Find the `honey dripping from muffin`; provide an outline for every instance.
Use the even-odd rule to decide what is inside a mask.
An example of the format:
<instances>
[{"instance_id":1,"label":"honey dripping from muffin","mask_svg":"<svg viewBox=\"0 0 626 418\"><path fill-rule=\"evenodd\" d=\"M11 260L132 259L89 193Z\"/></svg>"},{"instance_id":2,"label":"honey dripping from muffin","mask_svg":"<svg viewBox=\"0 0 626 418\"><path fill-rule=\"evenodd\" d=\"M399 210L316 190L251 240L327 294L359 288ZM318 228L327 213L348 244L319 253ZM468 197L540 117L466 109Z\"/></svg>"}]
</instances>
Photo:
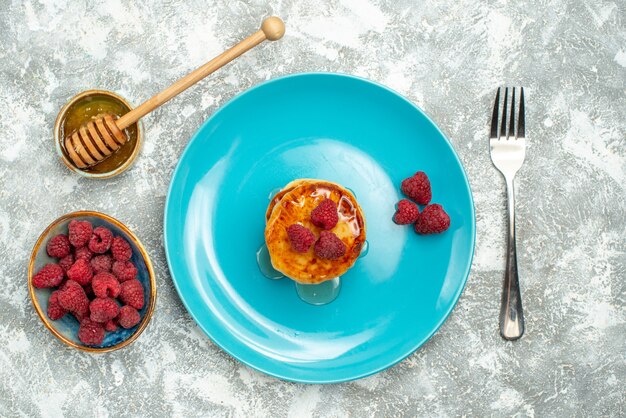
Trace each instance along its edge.
<instances>
[{"instance_id":1,"label":"honey dripping from muffin","mask_svg":"<svg viewBox=\"0 0 626 418\"><path fill-rule=\"evenodd\" d=\"M276 280L284 278L284 275L273 267L271 262L269 252L266 244L263 244L259 249L256 254L257 264L262 275L271 280Z\"/></svg>"},{"instance_id":2,"label":"honey dripping from muffin","mask_svg":"<svg viewBox=\"0 0 626 418\"><path fill-rule=\"evenodd\" d=\"M301 300L312 305L320 306L328 304L334 301L339 295L342 282L340 276L331 280L328 280L318 284L309 284L295 283L296 291Z\"/></svg>"}]
</instances>

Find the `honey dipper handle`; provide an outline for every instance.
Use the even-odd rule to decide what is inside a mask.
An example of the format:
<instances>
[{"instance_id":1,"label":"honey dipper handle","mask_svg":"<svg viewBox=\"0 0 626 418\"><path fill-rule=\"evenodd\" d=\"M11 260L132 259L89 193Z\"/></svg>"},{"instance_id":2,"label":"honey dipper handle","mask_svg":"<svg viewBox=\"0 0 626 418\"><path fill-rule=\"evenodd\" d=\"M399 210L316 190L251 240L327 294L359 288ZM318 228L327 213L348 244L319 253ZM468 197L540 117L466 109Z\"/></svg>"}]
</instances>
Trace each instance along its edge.
<instances>
[{"instance_id":1,"label":"honey dipper handle","mask_svg":"<svg viewBox=\"0 0 626 418\"><path fill-rule=\"evenodd\" d=\"M116 122L117 126L122 130L131 125L150 112L171 99L175 96L249 50L266 40L274 41L279 39L284 35L285 29L283 21L279 18L274 16L264 20L260 29L239 43L177 81L169 87L154 96L121 117Z\"/></svg>"}]
</instances>

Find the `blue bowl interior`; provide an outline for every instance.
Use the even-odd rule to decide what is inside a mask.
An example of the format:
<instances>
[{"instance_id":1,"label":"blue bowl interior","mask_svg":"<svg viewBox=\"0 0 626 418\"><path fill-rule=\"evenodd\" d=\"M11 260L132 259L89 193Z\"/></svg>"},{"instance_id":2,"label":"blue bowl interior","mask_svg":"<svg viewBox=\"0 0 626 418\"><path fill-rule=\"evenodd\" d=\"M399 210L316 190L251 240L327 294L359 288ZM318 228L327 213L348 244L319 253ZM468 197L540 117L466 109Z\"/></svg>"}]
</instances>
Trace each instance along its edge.
<instances>
[{"instance_id":1,"label":"blue bowl interior","mask_svg":"<svg viewBox=\"0 0 626 418\"><path fill-rule=\"evenodd\" d=\"M139 311L143 320L149 306L151 287L149 272L141 253L131 238L116 226L101 218L93 216L81 216L64 220L51 229L39 249L35 257L34 274L46 264L58 261L48 256L46 249L46 244L49 239L59 234L68 234L68 225L71 220L82 220L91 222L94 227L103 226L109 228L115 236L121 236L127 240L131 246L133 253L131 260L138 269L137 279L141 282L144 288L144 307ZM63 318L53 321L48 318L50 324L61 334L66 338L79 345L83 345L78 338L79 323L73 315L67 314ZM141 323L130 329L119 328L114 332L107 332L101 345L92 347L105 348L114 346L126 340L136 332ZM44 314L47 315L48 299L54 289L42 289L34 288L35 297Z\"/></svg>"}]
</instances>

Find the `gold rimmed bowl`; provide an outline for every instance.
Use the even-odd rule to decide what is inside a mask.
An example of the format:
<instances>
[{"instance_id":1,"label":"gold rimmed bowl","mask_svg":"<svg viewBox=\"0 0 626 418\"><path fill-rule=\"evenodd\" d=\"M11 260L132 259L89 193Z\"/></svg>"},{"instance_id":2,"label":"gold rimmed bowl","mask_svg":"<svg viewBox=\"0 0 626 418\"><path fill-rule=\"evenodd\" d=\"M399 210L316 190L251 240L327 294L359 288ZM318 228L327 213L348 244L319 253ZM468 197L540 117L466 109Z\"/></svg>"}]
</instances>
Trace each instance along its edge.
<instances>
[{"instance_id":1,"label":"gold rimmed bowl","mask_svg":"<svg viewBox=\"0 0 626 418\"><path fill-rule=\"evenodd\" d=\"M28 268L28 281L29 293L36 312L47 329L60 340L70 346L87 352L98 353L108 352L120 349L130 344L137 339L147 326L152 316L156 300L156 281L151 261L146 251L134 233L121 222L114 218L105 214L93 211L79 211L64 215L54 221L45 229L36 242L31 255ZM118 327L118 331L106 333L103 343L98 346L88 346L79 341L78 336L79 323L73 315L67 314L59 320L51 320L47 315L48 299L53 290L45 288L35 288L32 283L33 276L46 264L57 261L47 255L46 246L48 240L58 234L68 234L68 223L73 220L90 221L94 227L103 226L109 228L115 236L119 235L126 239L131 246L133 253L131 260L138 270L137 279L143 284L145 305L140 311L141 321L135 327L128 329Z\"/></svg>"},{"instance_id":2,"label":"gold rimmed bowl","mask_svg":"<svg viewBox=\"0 0 626 418\"><path fill-rule=\"evenodd\" d=\"M110 113L120 117L134 108L128 101L118 94L105 90L88 90L78 94L69 100L60 111L55 121L54 132L55 147L59 156L68 169L84 177L95 179L107 179L122 173L132 166L139 154L143 137L142 123L139 121L126 128L127 142L110 157L100 163L93 166L81 169L75 165L64 146L65 137L86 122L95 119L101 114Z\"/></svg>"}]
</instances>

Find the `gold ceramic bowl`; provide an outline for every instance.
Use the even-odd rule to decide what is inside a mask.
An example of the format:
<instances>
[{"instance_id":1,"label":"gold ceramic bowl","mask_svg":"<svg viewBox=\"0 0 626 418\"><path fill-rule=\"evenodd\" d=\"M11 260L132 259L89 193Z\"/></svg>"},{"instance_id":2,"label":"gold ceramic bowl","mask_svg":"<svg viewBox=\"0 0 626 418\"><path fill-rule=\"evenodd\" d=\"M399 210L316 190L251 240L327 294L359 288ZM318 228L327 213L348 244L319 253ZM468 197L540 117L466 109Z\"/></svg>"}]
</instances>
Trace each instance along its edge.
<instances>
[{"instance_id":1,"label":"gold ceramic bowl","mask_svg":"<svg viewBox=\"0 0 626 418\"><path fill-rule=\"evenodd\" d=\"M141 147L143 132L141 123L137 122L125 130L130 136L129 142L125 144L115 153L110 157L93 167L82 169L76 167L65 151L64 143L65 137L72 129L66 132L69 118L81 109L85 112L90 113L94 116L99 113L98 108L107 112L111 111L110 106L117 109L122 114L131 110L133 106L122 97L112 92L104 90L87 90L73 97L59 112L54 127L54 136L57 153L65 165L72 171L82 176L97 179L104 179L113 177L125 171L133 164L139 153ZM109 99L110 103L102 102Z\"/></svg>"},{"instance_id":2,"label":"gold ceramic bowl","mask_svg":"<svg viewBox=\"0 0 626 418\"><path fill-rule=\"evenodd\" d=\"M30 297L36 311L46 328L67 345L87 352L98 353L113 351L124 347L135 341L147 326L153 314L156 300L156 281L152 265L149 256L136 236L121 222L107 215L92 211L79 211L64 215L54 221L45 229L36 242L31 255L28 268L28 284ZM58 234L62 233L67 234L70 220L89 220L95 226L105 226L112 230L114 235L119 235L125 238L130 244L133 251L132 260L138 270L137 279L143 284L145 303L144 308L140 310L141 320L139 324L132 328L127 330L120 327L116 332L107 333L101 346L87 346L80 342L77 335L79 325L77 320L71 315L67 314L61 319L55 321L48 319L47 310L48 299L53 289L43 289L35 288L32 284L32 277L44 265L55 260L46 254L46 245L49 239Z\"/></svg>"}]
</instances>

